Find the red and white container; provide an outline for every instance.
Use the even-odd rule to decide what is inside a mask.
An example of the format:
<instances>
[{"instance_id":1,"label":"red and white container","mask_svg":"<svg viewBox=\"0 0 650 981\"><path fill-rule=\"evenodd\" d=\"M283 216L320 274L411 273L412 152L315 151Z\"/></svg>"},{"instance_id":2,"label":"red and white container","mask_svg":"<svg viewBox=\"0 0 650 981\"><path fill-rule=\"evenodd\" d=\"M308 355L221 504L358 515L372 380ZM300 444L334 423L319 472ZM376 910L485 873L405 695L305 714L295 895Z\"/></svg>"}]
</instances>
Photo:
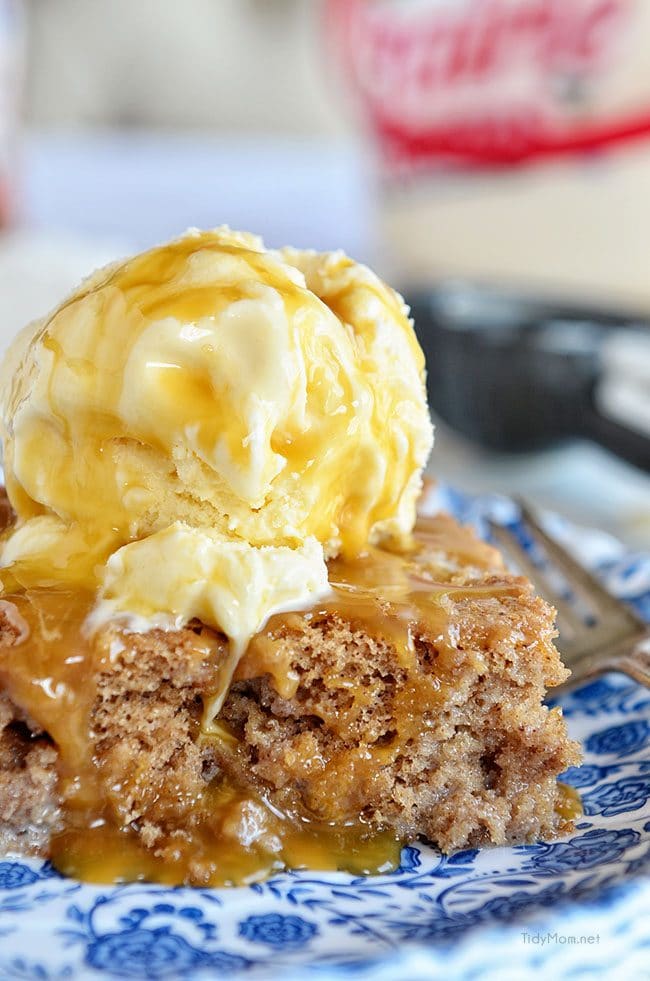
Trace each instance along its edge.
<instances>
[{"instance_id":1,"label":"red and white container","mask_svg":"<svg viewBox=\"0 0 650 981\"><path fill-rule=\"evenodd\" d=\"M330 29L349 84L353 89L381 168L380 245L385 270L403 284L419 284L450 275L509 282L650 309L650 3L645 0L327 0Z\"/></svg>"}]
</instances>

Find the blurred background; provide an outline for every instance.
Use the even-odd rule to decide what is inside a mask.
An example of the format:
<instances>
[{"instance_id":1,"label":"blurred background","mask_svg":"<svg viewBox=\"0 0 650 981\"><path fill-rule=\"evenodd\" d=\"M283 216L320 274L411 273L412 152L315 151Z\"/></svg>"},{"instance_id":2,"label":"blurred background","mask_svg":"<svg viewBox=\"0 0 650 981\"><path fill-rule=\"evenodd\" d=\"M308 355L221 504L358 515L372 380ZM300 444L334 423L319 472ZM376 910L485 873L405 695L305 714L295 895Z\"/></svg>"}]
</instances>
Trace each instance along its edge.
<instances>
[{"instance_id":1,"label":"blurred background","mask_svg":"<svg viewBox=\"0 0 650 981\"><path fill-rule=\"evenodd\" d=\"M25 322L43 313L96 265L177 234L188 226L230 225L262 233L268 244L345 250L372 265L407 295L429 363L430 398L438 428L431 472L465 490L519 493L583 523L605 528L638 548L650 545L650 72L650 4L644 0L175 0L0 0L0 336L3 346Z\"/></svg>"}]
</instances>

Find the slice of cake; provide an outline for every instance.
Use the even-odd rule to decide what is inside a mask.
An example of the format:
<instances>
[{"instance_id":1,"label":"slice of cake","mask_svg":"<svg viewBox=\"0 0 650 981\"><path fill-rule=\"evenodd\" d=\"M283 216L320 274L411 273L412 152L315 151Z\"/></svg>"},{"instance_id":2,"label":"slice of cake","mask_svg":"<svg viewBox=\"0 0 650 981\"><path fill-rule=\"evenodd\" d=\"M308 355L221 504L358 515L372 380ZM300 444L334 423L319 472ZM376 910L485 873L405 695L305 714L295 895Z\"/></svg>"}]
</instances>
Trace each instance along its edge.
<instances>
[{"instance_id":1,"label":"slice of cake","mask_svg":"<svg viewBox=\"0 0 650 981\"><path fill-rule=\"evenodd\" d=\"M506 573L498 554L449 517L422 519L416 530L417 546L408 556L375 550L353 562L331 562L332 598L305 612L275 615L249 645L211 733L201 732L203 705L211 698L228 648L224 637L196 622L179 631L126 632L109 626L88 645L71 642L80 614L62 612L63 595L53 608L44 595L3 601L0 682L6 684L0 743L0 841L5 846L52 856L60 869L94 880L143 877L200 884L247 880L285 865L374 871L395 866L399 844L423 836L444 849L551 838L571 830L557 776L580 758L558 710L543 706L545 690L567 678L554 645L553 613L524 580ZM44 733L30 720L30 707L41 717L46 699L57 731ZM62 671L56 645L64 643L70 663ZM20 659L24 680L21 684L14 664Z\"/></svg>"}]
</instances>

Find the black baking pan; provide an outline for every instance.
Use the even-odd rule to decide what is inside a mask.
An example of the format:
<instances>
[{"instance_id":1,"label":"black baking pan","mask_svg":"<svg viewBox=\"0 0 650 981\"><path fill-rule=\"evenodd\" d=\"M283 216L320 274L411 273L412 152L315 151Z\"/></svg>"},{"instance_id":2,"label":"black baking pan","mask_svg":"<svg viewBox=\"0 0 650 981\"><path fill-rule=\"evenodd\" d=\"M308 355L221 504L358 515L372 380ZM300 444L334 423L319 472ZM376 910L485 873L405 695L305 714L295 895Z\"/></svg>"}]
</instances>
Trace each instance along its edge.
<instances>
[{"instance_id":1,"label":"black baking pan","mask_svg":"<svg viewBox=\"0 0 650 981\"><path fill-rule=\"evenodd\" d=\"M570 438L586 438L601 444L620 457L650 472L650 321L644 317L530 296L513 290L453 280L406 295L427 360L429 401L433 412L453 428L480 445L500 451L518 452L544 448Z\"/></svg>"}]
</instances>

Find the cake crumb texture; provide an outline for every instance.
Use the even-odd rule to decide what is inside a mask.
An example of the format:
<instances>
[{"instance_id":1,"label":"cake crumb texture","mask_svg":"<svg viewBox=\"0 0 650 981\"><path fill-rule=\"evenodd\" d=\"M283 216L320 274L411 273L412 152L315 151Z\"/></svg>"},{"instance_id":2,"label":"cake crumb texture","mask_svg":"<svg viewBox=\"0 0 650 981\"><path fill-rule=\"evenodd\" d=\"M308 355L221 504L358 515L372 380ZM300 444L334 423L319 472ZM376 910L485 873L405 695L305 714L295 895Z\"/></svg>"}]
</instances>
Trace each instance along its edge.
<instances>
[{"instance_id":1,"label":"cake crumb texture","mask_svg":"<svg viewBox=\"0 0 650 981\"><path fill-rule=\"evenodd\" d=\"M206 825L206 791L223 777L298 821L327 825L361 821L368 830L391 830L404 841L424 836L446 852L462 848L554 838L572 828L558 813L557 775L579 760L578 745L569 739L560 711L543 705L545 691L567 677L554 644L553 610L524 581L505 572L496 553L479 547L480 563L451 556L440 556L430 544L432 563L449 588L437 597L437 618L411 622L404 646L396 634L377 632L372 617L357 617L344 606L275 616L242 661L213 733L201 734L203 704L218 686L219 667L228 652L225 638L195 622L175 632L124 633L113 624L103 639L113 653L98 671L90 721L92 764L106 813L116 826L129 827L146 849L163 860L175 842L191 842L201 821L202 833L222 834L226 819ZM48 855L48 836L60 829L63 804L57 778L57 747L5 695L0 698L0 850ZM8 605L0 606L0 643L20 649L20 636ZM199 865L189 873L189 881L203 881Z\"/></svg>"},{"instance_id":2,"label":"cake crumb texture","mask_svg":"<svg viewBox=\"0 0 650 981\"><path fill-rule=\"evenodd\" d=\"M60 811L57 793L57 751L44 734L38 732L1 691L0 693L0 854L16 852L28 855L47 855L50 834L60 825Z\"/></svg>"}]
</instances>

